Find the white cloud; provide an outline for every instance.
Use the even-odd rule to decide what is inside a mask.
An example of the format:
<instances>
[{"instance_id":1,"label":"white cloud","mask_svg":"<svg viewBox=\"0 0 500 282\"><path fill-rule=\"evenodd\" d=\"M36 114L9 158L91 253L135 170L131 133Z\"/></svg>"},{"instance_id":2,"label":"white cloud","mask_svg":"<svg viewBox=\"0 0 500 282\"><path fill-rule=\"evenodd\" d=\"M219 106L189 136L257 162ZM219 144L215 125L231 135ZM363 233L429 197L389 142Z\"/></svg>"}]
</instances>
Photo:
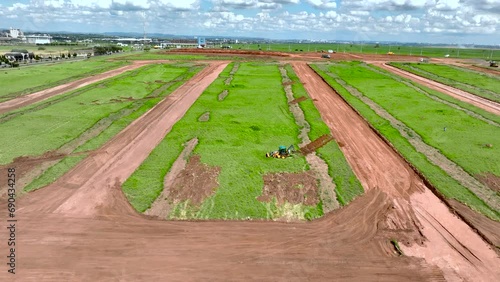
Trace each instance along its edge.
<instances>
[{"instance_id":1,"label":"white cloud","mask_svg":"<svg viewBox=\"0 0 500 282\"><path fill-rule=\"evenodd\" d=\"M320 9L335 9L337 6L335 0L307 0L305 1L314 7Z\"/></svg>"}]
</instances>

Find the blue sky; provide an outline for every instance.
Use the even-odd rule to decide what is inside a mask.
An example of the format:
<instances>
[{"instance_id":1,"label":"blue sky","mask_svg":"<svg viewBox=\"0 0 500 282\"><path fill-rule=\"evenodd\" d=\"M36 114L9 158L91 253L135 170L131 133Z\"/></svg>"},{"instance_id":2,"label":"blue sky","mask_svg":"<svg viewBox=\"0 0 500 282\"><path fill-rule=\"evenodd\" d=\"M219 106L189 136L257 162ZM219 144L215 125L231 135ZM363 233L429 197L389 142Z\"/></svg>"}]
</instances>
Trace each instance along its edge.
<instances>
[{"instance_id":1,"label":"blue sky","mask_svg":"<svg viewBox=\"0 0 500 282\"><path fill-rule=\"evenodd\" d=\"M24 30L88 32L130 31L142 33L145 23L147 32L183 35L204 36L253 36L275 39L354 40L389 41L470 44L500 44L500 0L133 0L1 0L0 5L0 27L7 28L12 27Z\"/></svg>"}]
</instances>

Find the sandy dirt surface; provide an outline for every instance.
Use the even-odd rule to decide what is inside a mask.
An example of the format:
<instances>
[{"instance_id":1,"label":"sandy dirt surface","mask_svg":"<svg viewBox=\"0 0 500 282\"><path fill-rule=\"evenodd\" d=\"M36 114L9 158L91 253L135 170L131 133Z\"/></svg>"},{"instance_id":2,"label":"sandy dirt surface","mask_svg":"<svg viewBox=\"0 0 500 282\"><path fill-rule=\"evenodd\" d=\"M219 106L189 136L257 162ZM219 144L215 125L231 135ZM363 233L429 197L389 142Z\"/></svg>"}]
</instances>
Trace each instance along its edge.
<instances>
[{"instance_id":1,"label":"sandy dirt surface","mask_svg":"<svg viewBox=\"0 0 500 282\"><path fill-rule=\"evenodd\" d=\"M430 88L436 90L460 100L471 104L490 112L495 114L500 115L500 104L495 102L478 96L459 89L454 88L450 86L425 78L383 63L372 63L375 65L391 72L418 83Z\"/></svg>"},{"instance_id":2,"label":"sandy dirt surface","mask_svg":"<svg viewBox=\"0 0 500 282\"><path fill-rule=\"evenodd\" d=\"M96 82L116 76L123 73L127 71L133 70L145 65L146 63L142 61L138 61L133 64L122 67L99 74L88 77L74 81L51 88L30 94L21 96L4 102L0 103L0 114L44 100L54 96L62 94L72 90L78 89Z\"/></svg>"},{"instance_id":3,"label":"sandy dirt surface","mask_svg":"<svg viewBox=\"0 0 500 282\"><path fill-rule=\"evenodd\" d=\"M162 221L139 215L131 208L119 186L136 168L196 99L210 82L214 80L227 64L213 63L125 129L53 184L24 196L17 201L16 279L20 281L133 281L151 279L172 280L244 280L293 281L316 280L442 281L459 277L472 281L493 281L500 277L498 257L468 226L450 213L442 203L425 187L401 158L370 129L368 125L305 64L294 64L299 76L319 109L337 141L342 140L342 148L367 192L344 208L331 212L321 219L310 223L254 222L226 222L216 221L196 222ZM390 241L397 239L412 256L399 256ZM2 263L0 281L11 281L13 277L7 271L7 265ZM8 238L7 228L0 228L0 238ZM6 212L0 212L0 222L6 223ZM0 207L6 207L6 201L1 199Z\"/></svg>"},{"instance_id":4,"label":"sandy dirt surface","mask_svg":"<svg viewBox=\"0 0 500 282\"><path fill-rule=\"evenodd\" d=\"M336 140L345 144L341 148L351 166L366 190L381 190L388 194L390 198L394 200L396 210L406 211L391 219L392 222L402 222L395 225L404 226L403 230L421 233L425 241L422 246L417 241L403 241L405 253L410 255L424 258L429 264L438 266L443 272L446 278L453 280L458 278L470 281L491 281L491 277L500 277L500 260L494 250L472 229L455 215L450 212L448 207L436 197L402 158L370 128L368 124L305 63L295 63L293 65L301 81L318 108Z\"/></svg>"},{"instance_id":5,"label":"sandy dirt surface","mask_svg":"<svg viewBox=\"0 0 500 282\"><path fill-rule=\"evenodd\" d=\"M212 280L216 279L241 280L302 281L306 279L381 279L385 281L404 281L442 280L442 271L417 258L398 257L386 236L394 232L387 223L386 214L391 210L392 202L384 192L374 190L359 198L348 207L332 213L322 219L312 223L289 224L274 222L178 222L159 221L135 214L120 189L120 183L130 175L201 92L225 67L226 63L213 63L120 133L97 152L91 155L55 183L18 199L18 223L16 279L24 281L104 281L132 281L159 278L166 280ZM13 279L6 271L0 271L0 280ZM6 228L1 228L0 235L3 239L8 236ZM5 213L0 213L0 222L6 222ZM5 207L5 198L0 204Z\"/></svg>"}]
</instances>

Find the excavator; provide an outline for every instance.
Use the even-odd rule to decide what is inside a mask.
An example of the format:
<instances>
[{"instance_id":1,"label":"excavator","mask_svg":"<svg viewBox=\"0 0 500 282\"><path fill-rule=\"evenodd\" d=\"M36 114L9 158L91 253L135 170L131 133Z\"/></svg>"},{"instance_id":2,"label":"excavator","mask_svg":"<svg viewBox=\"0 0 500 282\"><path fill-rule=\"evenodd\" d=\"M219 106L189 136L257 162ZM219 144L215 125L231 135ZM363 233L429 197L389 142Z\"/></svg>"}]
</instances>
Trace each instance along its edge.
<instances>
[{"instance_id":1,"label":"excavator","mask_svg":"<svg viewBox=\"0 0 500 282\"><path fill-rule=\"evenodd\" d=\"M293 145L291 145L287 148L286 146L280 145L277 151L274 151L266 153L266 157L281 158L283 159L291 156L295 149Z\"/></svg>"}]
</instances>

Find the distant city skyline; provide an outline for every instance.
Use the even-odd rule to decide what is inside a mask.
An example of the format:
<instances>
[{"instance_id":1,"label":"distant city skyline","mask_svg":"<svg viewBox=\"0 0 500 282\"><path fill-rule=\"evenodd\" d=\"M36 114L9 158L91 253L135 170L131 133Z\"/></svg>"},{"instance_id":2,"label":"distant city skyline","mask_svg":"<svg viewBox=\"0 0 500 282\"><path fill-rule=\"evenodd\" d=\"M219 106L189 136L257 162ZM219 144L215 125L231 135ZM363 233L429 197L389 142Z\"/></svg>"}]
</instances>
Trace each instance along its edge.
<instances>
[{"instance_id":1,"label":"distant city skyline","mask_svg":"<svg viewBox=\"0 0 500 282\"><path fill-rule=\"evenodd\" d=\"M246 0L48 0L3 0L0 4L0 17L2 25L29 31L60 31L90 33L119 32L133 32L142 33L145 27L147 33L156 33L180 35L261 37L271 39L333 40L342 41L389 41L457 44L500 45L500 1L496 0Z\"/></svg>"}]
</instances>

